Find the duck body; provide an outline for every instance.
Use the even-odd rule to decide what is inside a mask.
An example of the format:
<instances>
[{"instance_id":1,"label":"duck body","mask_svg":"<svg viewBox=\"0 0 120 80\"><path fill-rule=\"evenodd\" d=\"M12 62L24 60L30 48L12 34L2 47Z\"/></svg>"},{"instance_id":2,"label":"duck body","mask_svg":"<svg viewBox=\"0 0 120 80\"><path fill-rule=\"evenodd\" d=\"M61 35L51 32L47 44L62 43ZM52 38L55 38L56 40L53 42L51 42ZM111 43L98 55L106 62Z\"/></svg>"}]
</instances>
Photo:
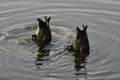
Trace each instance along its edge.
<instances>
[{"instance_id":1,"label":"duck body","mask_svg":"<svg viewBox=\"0 0 120 80\"><path fill-rule=\"evenodd\" d=\"M69 50L71 50L76 52L80 54L80 56L85 55L83 56L88 56L89 54L89 44L88 37L86 32L87 26L85 27L84 25L83 30L80 30L77 26L76 31L76 33L75 34L71 45L66 48Z\"/></svg>"},{"instance_id":2,"label":"duck body","mask_svg":"<svg viewBox=\"0 0 120 80\"><path fill-rule=\"evenodd\" d=\"M38 22L37 28L35 32L36 33L32 35L32 40L36 41L39 45L45 45L51 42L52 38L51 31L49 26L49 22L51 18L50 16L48 19L45 17L46 21L45 22L38 18L37 20Z\"/></svg>"}]
</instances>

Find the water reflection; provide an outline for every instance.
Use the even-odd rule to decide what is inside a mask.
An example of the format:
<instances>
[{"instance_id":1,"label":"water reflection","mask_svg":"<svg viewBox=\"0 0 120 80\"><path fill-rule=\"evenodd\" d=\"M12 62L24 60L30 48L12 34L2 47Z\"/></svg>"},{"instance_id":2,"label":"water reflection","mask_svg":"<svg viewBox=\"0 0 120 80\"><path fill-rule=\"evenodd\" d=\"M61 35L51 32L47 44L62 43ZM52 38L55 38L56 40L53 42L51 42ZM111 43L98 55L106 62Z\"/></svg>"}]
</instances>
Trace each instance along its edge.
<instances>
[{"instance_id":1,"label":"water reflection","mask_svg":"<svg viewBox=\"0 0 120 80\"><path fill-rule=\"evenodd\" d=\"M71 50L69 46L65 49L67 49L67 51L72 52L74 52L73 56L74 58L74 62L73 60L74 64L75 74L76 76L81 75L83 75L86 80L87 78L87 71L86 67L87 61L87 56L90 56L88 55L90 54L86 55L86 52L82 52L82 56L79 51L75 51ZM79 80L79 78L75 79L78 80Z\"/></svg>"},{"instance_id":2,"label":"water reflection","mask_svg":"<svg viewBox=\"0 0 120 80\"><path fill-rule=\"evenodd\" d=\"M49 56L50 50L45 49L43 50L38 50L36 55L35 56L35 66L36 64L37 68L41 68L39 67L44 64L45 61L49 61L48 57L46 56Z\"/></svg>"},{"instance_id":3,"label":"water reflection","mask_svg":"<svg viewBox=\"0 0 120 80\"><path fill-rule=\"evenodd\" d=\"M82 69L84 69L86 72L86 68L85 63L87 63L87 60L84 56L82 59L78 53L75 53L74 56L74 63L75 63L74 67L76 71L77 72L78 72Z\"/></svg>"},{"instance_id":4,"label":"water reflection","mask_svg":"<svg viewBox=\"0 0 120 80\"><path fill-rule=\"evenodd\" d=\"M86 77L87 74L87 70L86 72L87 68L86 70L87 58L87 56L82 55L82 58L78 52L75 52L73 56L74 56L74 68L76 72L75 75L84 75L86 80L87 79L87 75ZM78 80L80 79L75 79Z\"/></svg>"}]
</instances>

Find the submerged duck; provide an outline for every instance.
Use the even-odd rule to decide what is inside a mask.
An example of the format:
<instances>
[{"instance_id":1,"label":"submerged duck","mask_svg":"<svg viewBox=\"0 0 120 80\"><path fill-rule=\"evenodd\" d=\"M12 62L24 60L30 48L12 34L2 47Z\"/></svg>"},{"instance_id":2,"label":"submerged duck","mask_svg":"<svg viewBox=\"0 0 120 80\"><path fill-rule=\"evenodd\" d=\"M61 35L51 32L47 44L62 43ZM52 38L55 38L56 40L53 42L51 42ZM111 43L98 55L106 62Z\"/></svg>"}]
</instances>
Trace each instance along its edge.
<instances>
[{"instance_id":1,"label":"submerged duck","mask_svg":"<svg viewBox=\"0 0 120 80\"><path fill-rule=\"evenodd\" d=\"M76 33L75 33L73 41L71 45L67 47L67 50L71 50L77 52L79 52L81 58L83 54L84 56L85 57L89 55L89 43L87 33L86 31L88 26L86 25L85 27L83 24L83 30L79 29L79 27L76 27Z\"/></svg>"},{"instance_id":2,"label":"submerged duck","mask_svg":"<svg viewBox=\"0 0 120 80\"><path fill-rule=\"evenodd\" d=\"M51 32L49 24L51 17L47 18L45 15L45 21L44 21L39 18L37 18L38 24L37 23L37 28L35 34L32 35L32 40L35 41L40 45L44 46L49 43L51 42L52 38Z\"/></svg>"}]
</instances>

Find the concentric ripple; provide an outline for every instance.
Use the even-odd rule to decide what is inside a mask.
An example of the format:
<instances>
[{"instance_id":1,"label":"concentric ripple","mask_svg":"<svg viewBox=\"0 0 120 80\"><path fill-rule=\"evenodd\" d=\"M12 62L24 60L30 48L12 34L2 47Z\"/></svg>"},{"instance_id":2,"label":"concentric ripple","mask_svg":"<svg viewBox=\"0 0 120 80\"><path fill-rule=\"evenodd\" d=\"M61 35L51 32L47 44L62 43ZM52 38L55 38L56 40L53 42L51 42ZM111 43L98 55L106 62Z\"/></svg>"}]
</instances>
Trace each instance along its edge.
<instances>
[{"instance_id":1,"label":"concentric ripple","mask_svg":"<svg viewBox=\"0 0 120 80\"><path fill-rule=\"evenodd\" d=\"M120 48L120 34L119 36L120 25L119 21L120 3L118 0L99 0L101 1L93 0L58 0L60 1L52 0L46 0L42 1L34 0L22 0L18 1L14 0L1 0L0 3L0 79L5 80L88 80L119 80L120 70L119 56ZM83 24L89 26L87 31L90 44L90 54L84 62L84 63L80 64L73 52L66 51L65 48L72 43L73 37L75 33L76 27L79 26L81 30ZM31 39L32 34L35 32L37 23L36 18L40 17L43 21L45 16L51 16L50 26L52 33L52 42L45 47L44 54L39 54L38 47Z\"/></svg>"}]
</instances>

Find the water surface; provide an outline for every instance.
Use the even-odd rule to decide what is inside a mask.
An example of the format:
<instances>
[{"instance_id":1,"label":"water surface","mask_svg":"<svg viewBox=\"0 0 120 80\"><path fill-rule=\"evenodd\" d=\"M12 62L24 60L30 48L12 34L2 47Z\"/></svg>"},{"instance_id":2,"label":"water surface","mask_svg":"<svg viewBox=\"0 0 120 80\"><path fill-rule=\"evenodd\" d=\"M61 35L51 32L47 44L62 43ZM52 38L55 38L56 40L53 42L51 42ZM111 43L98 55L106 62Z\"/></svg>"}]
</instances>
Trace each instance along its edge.
<instances>
[{"instance_id":1,"label":"water surface","mask_svg":"<svg viewBox=\"0 0 120 80\"><path fill-rule=\"evenodd\" d=\"M99 0L101 1L93 0L57 0L45 0L41 1L37 0L1 0L0 3L0 80L120 80L120 61L120 53L119 55L120 49L120 36L119 32L120 28L119 18L120 14L120 0ZM75 31L76 26L78 26L82 29L82 24L88 25L88 31L87 31L89 39L90 45L90 54L87 59L87 62L80 65L78 61L78 66L83 66L83 68L74 68L77 62L75 57L72 52L64 51L64 48L72 42ZM35 54L37 54L38 47L35 43L31 41L31 36L34 32L36 28L37 23L36 18L40 17L43 21L45 16L51 16L52 18L50 23L50 27L52 32L52 37L53 39L50 45L45 48L50 50L40 60L36 61L35 58Z\"/></svg>"}]
</instances>

